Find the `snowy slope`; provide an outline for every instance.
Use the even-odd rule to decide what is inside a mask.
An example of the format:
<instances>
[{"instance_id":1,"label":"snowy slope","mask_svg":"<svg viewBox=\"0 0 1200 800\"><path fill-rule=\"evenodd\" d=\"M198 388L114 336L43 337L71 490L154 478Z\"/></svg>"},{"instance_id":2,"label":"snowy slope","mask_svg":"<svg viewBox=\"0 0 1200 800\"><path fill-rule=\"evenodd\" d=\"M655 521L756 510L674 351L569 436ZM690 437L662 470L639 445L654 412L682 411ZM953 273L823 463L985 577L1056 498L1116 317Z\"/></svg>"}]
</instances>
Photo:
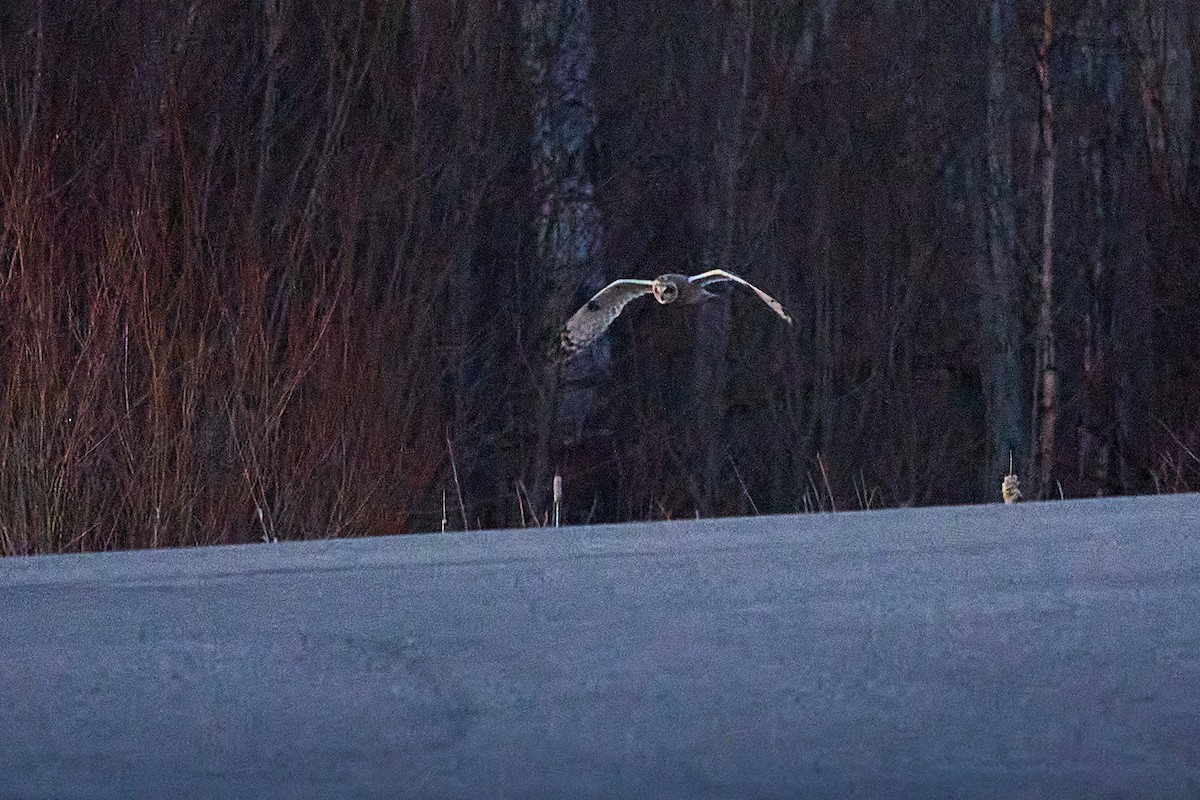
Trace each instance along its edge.
<instances>
[{"instance_id":1,"label":"snowy slope","mask_svg":"<svg viewBox=\"0 0 1200 800\"><path fill-rule=\"evenodd\" d=\"M331 797L1169 797L1200 796L1200 495L457 534L135 553L0 560L0 798Z\"/></svg>"}]
</instances>

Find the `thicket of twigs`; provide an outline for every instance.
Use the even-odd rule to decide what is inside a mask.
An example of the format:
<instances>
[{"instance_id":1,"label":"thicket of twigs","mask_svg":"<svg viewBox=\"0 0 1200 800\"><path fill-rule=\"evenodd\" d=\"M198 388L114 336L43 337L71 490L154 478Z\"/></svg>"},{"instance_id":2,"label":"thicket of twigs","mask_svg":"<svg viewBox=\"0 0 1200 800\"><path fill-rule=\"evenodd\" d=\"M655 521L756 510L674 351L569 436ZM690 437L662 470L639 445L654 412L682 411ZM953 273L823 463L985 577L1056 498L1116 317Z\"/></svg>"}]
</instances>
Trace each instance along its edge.
<instances>
[{"instance_id":1,"label":"thicket of twigs","mask_svg":"<svg viewBox=\"0 0 1200 800\"><path fill-rule=\"evenodd\" d=\"M104 3L21 0L0 11L0 546L5 554L405 532L439 528L446 492L452 527L514 525L545 512L523 502L546 322L537 317L537 265L530 262L529 94L522 70L518 3ZM722 428L723 466L708 512L739 513L992 500L978 333L984 62L980 45L988 5L783 2L754 3L744 103L732 122L712 97L733 12L707 4L594 3L596 131L591 167L604 225L603 258L611 277L688 270L703 237L701 221L723 214L738 270L780 298L797 319L791 330L736 297ZM1066 21L1059 69L1061 168L1059 320L1065 392L1056 474L1068 496L1200 487L1198 119L1142 76L1149 56L1106 40L1091 56ZM603 402L613 429L610 451L571 454L566 487L568 521L690 517L698 506L702 435L694 419L692 314L647 307L614 326L614 377ZM1036 199L1022 193L1036 136L1035 82L1013 30L1014 139L1021 261L1036 247ZM737 160L725 197L707 196L719 157ZM743 125L740 152L723 154L712 143L724 124ZM1188 54L1200 65L1200 34L1192 11ZM1103 287L1089 282L1096 257L1108 264ZM1165 167L1152 143L1160 134L1170 141ZM1118 463L1093 464L1098 440ZM1188 73L1200 98L1200 68Z\"/></svg>"}]
</instances>

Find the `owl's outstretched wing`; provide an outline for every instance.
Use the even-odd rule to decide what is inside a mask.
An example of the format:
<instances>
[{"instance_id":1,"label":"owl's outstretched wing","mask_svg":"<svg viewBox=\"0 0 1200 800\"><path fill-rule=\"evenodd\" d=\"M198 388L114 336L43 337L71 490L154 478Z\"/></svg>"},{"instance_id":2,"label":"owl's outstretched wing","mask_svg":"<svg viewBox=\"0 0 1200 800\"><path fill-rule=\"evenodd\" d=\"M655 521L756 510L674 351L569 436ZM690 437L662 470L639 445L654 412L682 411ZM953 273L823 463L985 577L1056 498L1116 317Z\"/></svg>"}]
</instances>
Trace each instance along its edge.
<instances>
[{"instance_id":1,"label":"owl's outstretched wing","mask_svg":"<svg viewBox=\"0 0 1200 800\"><path fill-rule=\"evenodd\" d=\"M615 281L597 293L566 322L560 334L559 345L562 354L568 357L575 355L602 335L629 302L652 291L653 281L624 279Z\"/></svg>"},{"instance_id":2,"label":"owl's outstretched wing","mask_svg":"<svg viewBox=\"0 0 1200 800\"><path fill-rule=\"evenodd\" d=\"M772 297L741 277L720 269L715 269L688 278L690 283L697 283L702 287L715 282L732 281L742 285L750 289L779 316L790 325L793 321L780 303Z\"/></svg>"}]
</instances>

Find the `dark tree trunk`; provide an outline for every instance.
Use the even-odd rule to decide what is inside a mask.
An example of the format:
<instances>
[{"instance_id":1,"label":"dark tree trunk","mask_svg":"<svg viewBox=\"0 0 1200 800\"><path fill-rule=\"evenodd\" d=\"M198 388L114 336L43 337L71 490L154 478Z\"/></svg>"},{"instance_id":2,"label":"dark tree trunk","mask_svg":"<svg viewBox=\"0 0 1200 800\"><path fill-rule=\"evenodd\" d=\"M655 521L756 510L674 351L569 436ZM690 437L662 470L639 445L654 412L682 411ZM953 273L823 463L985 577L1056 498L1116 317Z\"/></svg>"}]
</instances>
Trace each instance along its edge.
<instances>
[{"instance_id":1,"label":"dark tree trunk","mask_svg":"<svg viewBox=\"0 0 1200 800\"><path fill-rule=\"evenodd\" d=\"M984 236L986 247L981 284L980 324L982 339L982 372L990 445L989 465L982 480L988 494L994 494L1009 466L1010 454L1021 463L1032 463L1024 421L1020 340L1021 332L1018 303L1021 282L1016 253L1016 221L1012 169L1012 136L1013 98L1008 75L1008 42L1014 24L1013 0L991 0L988 24L988 67L986 97Z\"/></svg>"},{"instance_id":2,"label":"dark tree trunk","mask_svg":"<svg viewBox=\"0 0 1200 800\"><path fill-rule=\"evenodd\" d=\"M262 20L264 87L258 129L258 159L256 170L255 185L251 208L253 224L262 226L261 214L266 186L271 170L275 131L275 115L278 102L278 74L279 52L285 31L287 4L286 0L262 0L261 16Z\"/></svg>"},{"instance_id":3,"label":"dark tree trunk","mask_svg":"<svg viewBox=\"0 0 1200 800\"><path fill-rule=\"evenodd\" d=\"M198 0L176 1L157 5L153 19L145 25L148 55L138 66L136 88L139 108L145 115L145 125L138 167L142 181L148 177L156 164L165 157L167 149L167 103L174 85L182 56L199 14Z\"/></svg>"},{"instance_id":4,"label":"dark tree trunk","mask_svg":"<svg viewBox=\"0 0 1200 800\"><path fill-rule=\"evenodd\" d=\"M1141 0L1131 16L1132 38L1137 53L1138 84L1143 110L1146 141L1152 176L1161 194L1172 203L1179 203L1183 197L1191 135L1191 75L1187 65L1189 16L1196 14L1193 3L1174 0Z\"/></svg>"},{"instance_id":5,"label":"dark tree trunk","mask_svg":"<svg viewBox=\"0 0 1200 800\"><path fill-rule=\"evenodd\" d=\"M1081 139L1079 168L1083 176L1087 235L1085 257L1080 263L1082 295L1081 310L1081 375L1078 436L1077 477L1086 494L1105 495L1119 492L1116 410L1115 405L1115 356L1114 275L1128 257L1130 242L1136 238L1124 207L1122 184L1125 167L1120 148L1127 109L1122 89L1125 78L1125 61L1118 55L1120 40L1114 39L1085 43L1085 58L1098 66L1082 75L1088 91L1101 110ZM1115 30L1111 11L1102 3L1082 18L1087 30Z\"/></svg>"},{"instance_id":6,"label":"dark tree trunk","mask_svg":"<svg viewBox=\"0 0 1200 800\"><path fill-rule=\"evenodd\" d=\"M698 121L705 118L694 109L692 134L696 147L693 183L695 223L702 237L698 271L717 268L741 269L732 263L739 177L742 162L746 109L750 75L751 21L746 1L739 0L728 7L715 26L722 31L717 50L717 101L712 116L703 128ZM696 324L693 388L697 401L702 475L700 513L709 515L722 492L719 484L726 448L723 434L726 409L726 389L730 327L730 296L726 293L699 306ZM707 88L705 61L698 57L692 73L698 88ZM692 103L700 104L699 92Z\"/></svg>"}]
</instances>

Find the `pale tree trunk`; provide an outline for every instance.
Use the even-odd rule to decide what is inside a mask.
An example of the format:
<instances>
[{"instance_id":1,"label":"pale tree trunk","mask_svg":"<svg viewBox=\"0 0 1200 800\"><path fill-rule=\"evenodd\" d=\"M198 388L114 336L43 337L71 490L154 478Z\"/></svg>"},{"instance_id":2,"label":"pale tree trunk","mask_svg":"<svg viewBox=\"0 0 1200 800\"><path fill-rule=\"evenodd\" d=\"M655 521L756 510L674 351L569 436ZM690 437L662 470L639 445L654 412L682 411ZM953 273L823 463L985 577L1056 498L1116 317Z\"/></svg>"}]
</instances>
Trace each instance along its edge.
<instances>
[{"instance_id":1,"label":"pale tree trunk","mask_svg":"<svg viewBox=\"0 0 1200 800\"><path fill-rule=\"evenodd\" d=\"M541 308L537 342L540 355L575 308L606 283L598 258L603 230L586 159L597 120L590 78L594 55L588 0L526 0L522 8L523 55L534 104L532 139L532 169L537 210L535 221L535 255L546 286ZM552 474L560 468L562 446L604 449L605 433L598 418L601 394L609 372L610 352L607 336L564 363L551 357L544 361L533 467L533 495L539 511Z\"/></svg>"},{"instance_id":2,"label":"pale tree trunk","mask_svg":"<svg viewBox=\"0 0 1200 800\"><path fill-rule=\"evenodd\" d=\"M1053 281L1054 187L1056 158L1053 134L1053 104L1050 79L1050 53L1053 27L1052 0L1043 0L1042 35L1038 50L1036 69L1039 85L1040 102L1041 196L1042 202L1041 257L1039 276L1039 308L1036 332L1036 374L1034 383L1033 430L1038 431L1038 498L1045 498L1050 491L1055 457L1055 435L1058 412L1058 375L1054 326Z\"/></svg>"},{"instance_id":3,"label":"pale tree trunk","mask_svg":"<svg viewBox=\"0 0 1200 800\"><path fill-rule=\"evenodd\" d=\"M1013 25L1013 0L991 0L988 24L988 65L986 111L984 202L982 226L985 252L982 261L980 319L982 342L982 381L986 404L990 448L988 469L982 479L987 496L993 495L1008 471L1010 454L1020 462L1031 463L1022 398L1020 339L1021 331L1017 302L1021 280L1016 255L1016 228L1012 170L1012 96L1007 76L1008 41Z\"/></svg>"},{"instance_id":4,"label":"pale tree trunk","mask_svg":"<svg viewBox=\"0 0 1200 800\"><path fill-rule=\"evenodd\" d=\"M693 189L696 196L696 223L703 235L699 271L717 268L733 269L734 233L739 177L743 159L747 98L749 90L752 25L748 1L739 0L730 5L723 20L717 80L717 103L713 121L714 133L698 129L699 114L693 114L693 138L696 143L707 142L709 147L697 146ZM730 317L730 299L728 293L700 305L697 313L693 386L698 402L698 431L700 435L703 480L699 512L709 514L720 491L718 484L724 459L725 445L722 434L725 419ZM707 95L708 83L697 84L694 105ZM692 68L697 79L704 75L700 62Z\"/></svg>"}]
</instances>

